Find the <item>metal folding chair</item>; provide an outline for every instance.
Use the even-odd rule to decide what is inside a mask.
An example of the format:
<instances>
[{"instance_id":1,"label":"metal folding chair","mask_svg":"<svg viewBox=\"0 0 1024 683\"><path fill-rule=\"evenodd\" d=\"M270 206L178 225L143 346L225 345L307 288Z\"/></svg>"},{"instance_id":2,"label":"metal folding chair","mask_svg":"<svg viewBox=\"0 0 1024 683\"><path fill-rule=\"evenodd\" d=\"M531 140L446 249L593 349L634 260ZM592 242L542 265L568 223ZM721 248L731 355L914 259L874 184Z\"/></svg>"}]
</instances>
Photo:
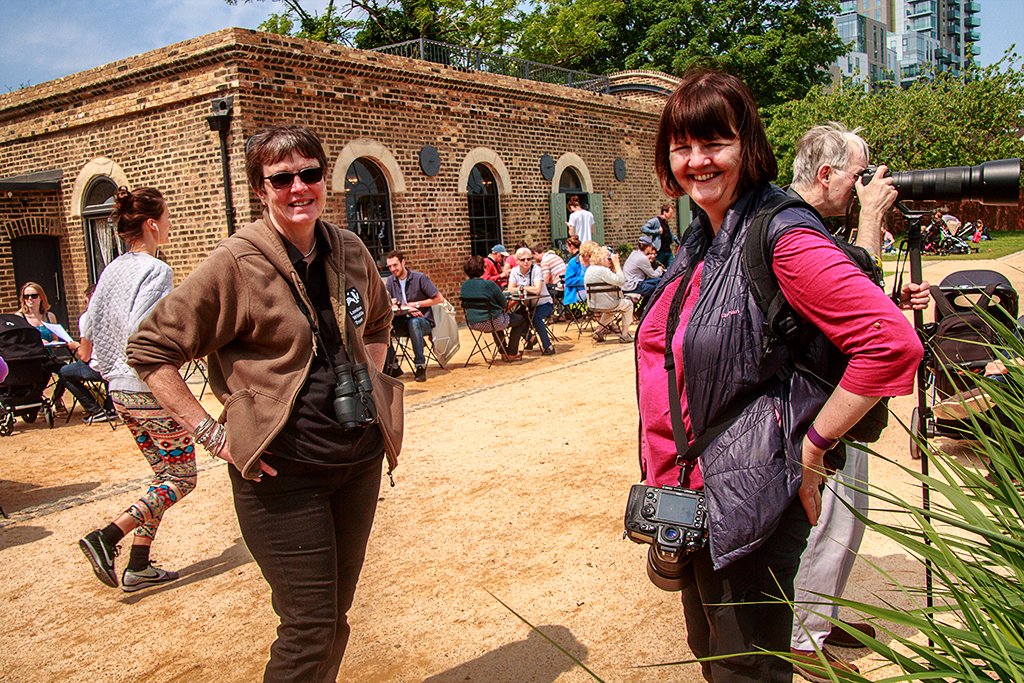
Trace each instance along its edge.
<instances>
[{"instance_id":1,"label":"metal folding chair","mask_svg":"<svg viewBox=\"0 0 1024 683\"><path fill-rule=\"evenodd\" d=\"M186 365L182 375L185 382L189 383L198 372L202 379L202 386L198 397L201 401L208 383L208 378L205 358L198 358L191 361Z\"/></svg>"},{"instance_id":2,"label":"metal folding chair","mask_svg":"<svg viewBox=\"0 0 1024 683\"><path fill-rule=\"evenodd\" d=\"M409 337L403 332L399 332L392 324L391 333L391 337L395 349L396 361L399 365L406 364L411 372L415 372L414 354ZM438 358L433 349L432 337L428 336L424 338L424 349L425 367L429 365L432 359L438 366L444 370L444 366Z\"/></svg>"},{"instance_id":3,"label":"metal folding chair","mask_svg":"<svg viewBox=\"0 0 1024 683\"><path fill-rule=\"evenodd\" d=\"M621 288L617 286L606 284L589 284L585 286L587 293L587 305L593 316L593 323L597 328L594 332L595 339L600 339L606 334L614 334L618 336L622 321L622 311L617 308L611 309L603 309L595 306L596 300L595 295L611 295L616 299L623 299ZM601 321L608 315L613 316L606 324Z\"/></svg>"},{"instance_id":4,"label":"metal folding chair","mask_svg":"<svg viewBox=\"0 0 1024 683\"><path fill-rule=\"evenodd\" d=\"M465 368L475 355L480 355L487 363L489 369L499 354L507 356L507 348L504 336L504 331L494 328L494 319L499 316L502 310L494 305L489 299L475 298L462 298L461 302L464 312L477 311L487 313L490 331L481 331L467 326L474 341L474 346L470 353L464 366Z\"/></svg>"}]
</instances>

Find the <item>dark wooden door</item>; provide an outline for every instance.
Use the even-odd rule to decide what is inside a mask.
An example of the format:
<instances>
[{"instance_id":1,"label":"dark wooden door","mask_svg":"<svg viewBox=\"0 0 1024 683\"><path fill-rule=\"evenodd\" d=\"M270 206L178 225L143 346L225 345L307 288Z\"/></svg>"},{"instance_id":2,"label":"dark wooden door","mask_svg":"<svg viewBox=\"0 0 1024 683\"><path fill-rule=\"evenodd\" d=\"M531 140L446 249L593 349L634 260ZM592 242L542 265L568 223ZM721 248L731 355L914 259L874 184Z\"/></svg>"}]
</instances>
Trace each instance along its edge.
<instances>
[{"instance_id":1,"label":"dark wooden door","mask_svg":"<svg viewBox=\"0 0 1024 683\"><path fill-rule=\"evenodd\" d=\"M23 283L31 281L39 284L45 292L50 308L60 324L68 328L67 304L64 287L59 238L48 236L22 236L11 241L15 279L19 293Z\"/></svg>"}]
</instances>

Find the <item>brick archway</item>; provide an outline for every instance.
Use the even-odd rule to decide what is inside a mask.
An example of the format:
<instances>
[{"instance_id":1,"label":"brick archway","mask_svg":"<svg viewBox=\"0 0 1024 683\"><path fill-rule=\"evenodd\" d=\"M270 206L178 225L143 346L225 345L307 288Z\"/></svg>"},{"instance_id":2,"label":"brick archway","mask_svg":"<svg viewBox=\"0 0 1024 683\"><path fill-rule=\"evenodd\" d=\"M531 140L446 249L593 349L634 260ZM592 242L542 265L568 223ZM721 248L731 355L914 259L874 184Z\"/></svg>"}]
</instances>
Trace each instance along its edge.
<instances>
[{"instance_id":1,"label":"brick archway","mask_svg":"<svg viewBox=\"0 0 1024 683\"><path fill-rule=\"evenodd\" d=\"M573 168L577 173L582 185L582 192L590 194L594 192L594 187L589 170L586 164L580 156L571 152L567 152L560 156L556 163L553 177L551 183L551 194L558 194L560 190L559 181L563 172L566 168Z\"/></svg>"},{"instance_id":2,"label":"brick archway","mask_svg":"<svg viewBox=\"0 0 1024 683\"><path fill-rule=\"evenodd\" d=\"M459 193L465 194L469 176L475 166L481 163L488 167L494 175L496 181L498 194L511 194L511 177L503 161L497 153L486 147L477 147L469 152L464 159L461 166L458 181L457 189Z\"/></svg>"},{"instance_id":3,"label":"brick archway","mask_svg":"<svg viewBox=\"0 0 1024 683\"><path fill-rule=\"evenodd\" d=\"M331 181L331 189L336 192L345 193L345 176L352 163L359 158L369 158L375 162L383 173L388 183L390 194L406 192L406 183L402 172L393 154L382 144L376 140L368 138L361 138L348 143L338 156L334 165Z\"/></svg>"},{"instance_id":4,"label":"brick archway","mask_svg":"<svg viewBox=\"0 0 1024 683\"><path fill-rule=\"evenodd\" d=\"M9 242L19 237L36 235L41 236L66 237L67 233L65 226L55 218L33 216L18 219L4 224L0 224L0 241Z\"/></svg>"}]
</instances>

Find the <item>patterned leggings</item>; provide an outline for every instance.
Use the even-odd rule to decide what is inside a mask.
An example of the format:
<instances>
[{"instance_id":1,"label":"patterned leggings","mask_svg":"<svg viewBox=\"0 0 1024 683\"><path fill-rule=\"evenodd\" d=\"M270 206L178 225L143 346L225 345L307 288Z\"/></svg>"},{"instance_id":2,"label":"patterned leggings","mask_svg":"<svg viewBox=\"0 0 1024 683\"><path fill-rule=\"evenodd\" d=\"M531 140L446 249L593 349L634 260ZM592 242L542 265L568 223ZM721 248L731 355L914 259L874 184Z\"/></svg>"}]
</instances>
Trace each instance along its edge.
<instances>
[{"instance_id":1,"label":"patterned leggings","mask_svg":"<svg viewBox=\"0 0 1024 683\"><path fill-rule=\"evenodd\" d=\"M125 512L139 524L135 531L136 535L153 539L163 515L167 509L194 489L197 482L194 448L191 437L157 402L153 394L112 391L111 397L117 412L132 434L137 445L153 470L155 475L146 494Z\"/></svg>"}]
</instances>

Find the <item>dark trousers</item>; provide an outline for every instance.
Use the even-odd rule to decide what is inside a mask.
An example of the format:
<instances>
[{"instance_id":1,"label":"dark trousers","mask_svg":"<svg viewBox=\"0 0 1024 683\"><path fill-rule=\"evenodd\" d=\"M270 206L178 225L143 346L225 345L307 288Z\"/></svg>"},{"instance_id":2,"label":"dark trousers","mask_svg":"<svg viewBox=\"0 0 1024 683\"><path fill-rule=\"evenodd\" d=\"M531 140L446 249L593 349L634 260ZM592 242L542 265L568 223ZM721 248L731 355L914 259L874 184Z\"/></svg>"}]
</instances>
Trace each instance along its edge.
<instances>
[{"instance_id":1,"label":"dark trousers","mask_svg":"<svg viewBox=\"0 0 1024 683\"><path fill-rule=\"evenodd\" d=\"M76 361L61 367L58 374L66 387L75 397L87 413L96 412L100 407L97 403L96 399L83 382L103 382L102 376L83 361ZM108 397L107 401L109 405L103 407L108 410L112 410L113 406Z\"/></svg>"},{"instance_id":2,"label":"dark trousers","mask_svg":"<svg viewBox=\"0 0 1024 683\"><path fill-rule=\"evenodd\" d=\"M235 507L243 539L272 590L272 605L281 620L264 675L264 682L335 682L350 632L347 617L364 559L379 493L382 459L378 457L365 463L298 476L279 473L275 478L264 474L260 483L243 479L235 467L230 468Z\"/></svg>"},{"instance_id":3,"label":"dark trousers","mask_svg":"<svg viewBox=\"0 0 1024 683\"><path fill-rule=\"evenodd\" d=\"M709 548L694 553L686 569L682 598L689 647L697 658L736 653L765 651L788 652L793 624L792 606L779 598L783 596L792 603L794 594L794 581L811 527L798 496L785 511L776 530L757 550L717 571L713 570ZM748 654L702 663L702 675L712 683L752 682L792 683L793 671L791 664L779 658L762 654Z\"/></svg>"},{"instance_id":4,"label":"dark trousers","mask_svg":"<svg viewBox=\"0 0 1024 683\"><path fill-rule=\"evenodd\" d=\"M508 339L507 344L503 343L509 355L517 355L520 342L528 327L528 322L524 317L516 313L509 314ZM491 335L497 340L504 332L504 330L500 330Z\"/></svg>"}]
</instances>

